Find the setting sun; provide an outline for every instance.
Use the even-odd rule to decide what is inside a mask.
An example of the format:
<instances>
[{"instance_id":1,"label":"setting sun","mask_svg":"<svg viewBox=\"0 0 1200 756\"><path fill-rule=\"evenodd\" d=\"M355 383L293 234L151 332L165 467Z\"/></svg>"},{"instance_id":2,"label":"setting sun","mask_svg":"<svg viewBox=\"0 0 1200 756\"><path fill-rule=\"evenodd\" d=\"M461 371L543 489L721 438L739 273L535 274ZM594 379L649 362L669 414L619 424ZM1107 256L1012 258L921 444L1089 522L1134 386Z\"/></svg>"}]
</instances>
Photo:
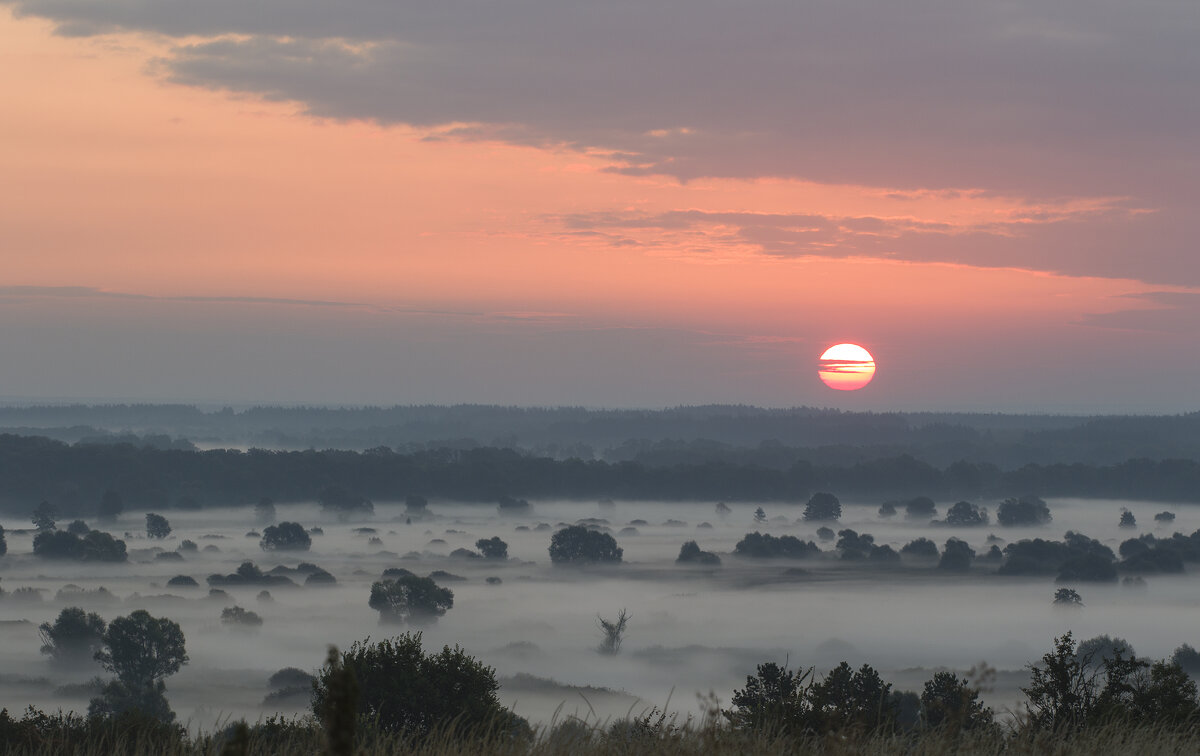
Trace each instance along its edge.
<instances>
[{"instance_id":1,"label":"setting sun","mask_svg":"<svg viewBox=\"0 0 1200 756\"><path fill-rule=\"evenodd\" d=\"M872 355L861 346L849 343L840 343L829 348L820 356L819 377L829 387L837 390L850 391L863 388L872 381L876 368Z\"/></svg>"}]
</instances>

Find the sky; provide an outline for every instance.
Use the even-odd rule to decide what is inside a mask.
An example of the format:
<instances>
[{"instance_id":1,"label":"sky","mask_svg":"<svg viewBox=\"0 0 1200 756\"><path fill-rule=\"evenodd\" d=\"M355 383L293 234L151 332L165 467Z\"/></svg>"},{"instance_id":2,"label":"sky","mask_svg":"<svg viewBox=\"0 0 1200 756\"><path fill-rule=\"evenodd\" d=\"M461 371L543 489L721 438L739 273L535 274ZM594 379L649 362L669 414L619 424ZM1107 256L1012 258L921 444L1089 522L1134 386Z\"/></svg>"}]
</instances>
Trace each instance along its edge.
<instances>
[{"instance_id":1,"label":"sky","mask_svg":"<svg viewBox=\"0 0 1200 756\"><path fill-rule=\"evenodd\" d=\"M1194 210L1200 195L1200 7L1192 0L1012 0L1005 2L822 0L687 1L467 0L418 4L379 0L208 0L0 0L0 399L355 404L478 403L651 407L714 402L888 410L1177 413L1200 410L1200 261L1195 253ZM819 354L840 341L863 344L877 360L876 378L861 391L831 391L816 376Z\"/></svg>"}]
</instances>

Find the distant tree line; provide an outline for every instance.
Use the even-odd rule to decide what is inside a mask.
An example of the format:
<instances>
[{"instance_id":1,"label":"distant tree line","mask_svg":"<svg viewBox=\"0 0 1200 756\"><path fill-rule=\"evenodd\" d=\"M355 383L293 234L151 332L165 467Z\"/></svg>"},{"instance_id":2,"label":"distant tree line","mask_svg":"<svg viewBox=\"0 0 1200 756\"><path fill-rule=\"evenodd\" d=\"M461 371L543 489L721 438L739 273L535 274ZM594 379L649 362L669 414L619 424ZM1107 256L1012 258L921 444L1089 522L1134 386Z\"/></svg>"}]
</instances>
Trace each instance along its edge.
<instances>
[{"instance_id":1,"label":"distant tree line","mask_svg":"<svg viewBox=\"0 0 1200 756\"><path fill-rule=\"evenodd\" d=\"M411 496L433 496L470 501L521 501L511 497L613 498L679 500L714 499L805 502L813 491L834 491L843 496L887 496L1003 497L1021 494L1190 501L1200 498L1200 460L1137 460L1111 465L1032 465L1005 472L992 465L958 462L941 469L909 456L867 461L847 466L824 466L800 461L784 470L716 461L657 468L636 463L549 459L506 448L447 449L402 454L383 447L366 451L180 450L118 444L69 444L38 437L0 435L0 501L8 511L27 511L32 502L47 500L60 512L113 517L121 507L151 509L202 507L205 503L254 505L266 497L278 501L321 499L328 507L340 511L368 512L371 500L402 501Z\"/></svg>"}]
</instances>

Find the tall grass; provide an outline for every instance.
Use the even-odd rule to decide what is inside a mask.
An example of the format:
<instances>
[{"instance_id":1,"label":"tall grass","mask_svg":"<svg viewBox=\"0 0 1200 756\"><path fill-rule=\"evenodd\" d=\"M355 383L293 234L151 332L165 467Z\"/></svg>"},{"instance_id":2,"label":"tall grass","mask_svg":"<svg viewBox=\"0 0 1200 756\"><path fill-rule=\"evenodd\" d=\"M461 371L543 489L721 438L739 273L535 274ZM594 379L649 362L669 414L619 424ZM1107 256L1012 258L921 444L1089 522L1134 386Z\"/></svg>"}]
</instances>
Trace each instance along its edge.
<instances>
[{"instance_id":1,"label":"tall grass","mask_svg":"<svg viewBox=\"0 0 1200 756\"><path fill-rule=\"evenodd\" d=\"M526 738L503 733L464 734L449 727L420 739L381 732L361 722L351 752L359 756L638 756L740 756L751 753L766 756L930 756L1012 754L1075 756L1098 754L1131 754L1159 756L1200 753L1200 734L1196 730L1111 723L1068 735L1015 729L973 735L936 730L910 734L885 734L874 732L849 732L797 737L736 731L713 723L675 725L673 721L652 714L603 726L572 718L543 729ZM61 742L32 743L4 751L15 756L325 756L346 747L310 717L282 726L230 727L226 732L179 740L170 746L129 733L102 734L64 749Z\"/></svg>"}]
</instances>

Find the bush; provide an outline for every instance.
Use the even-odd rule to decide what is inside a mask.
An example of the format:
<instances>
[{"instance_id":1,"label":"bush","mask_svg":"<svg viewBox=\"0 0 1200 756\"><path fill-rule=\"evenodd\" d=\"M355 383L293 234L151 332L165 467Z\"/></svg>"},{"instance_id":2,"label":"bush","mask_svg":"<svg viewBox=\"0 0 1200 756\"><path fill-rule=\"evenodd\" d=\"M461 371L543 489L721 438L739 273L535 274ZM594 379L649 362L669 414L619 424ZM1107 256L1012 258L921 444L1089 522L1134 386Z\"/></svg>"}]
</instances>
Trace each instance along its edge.
<instances>
[{"instance_id":1,"label":"bush","mask_svg":"<svg viewBox=\"0 0 1200 756\"><path fill-rule=\"evenodd\" d=\"M392 580L381 580L372 584L368 605L380 613L380 622L386 624L395 624L407 622L414 624L431 624L453 607L453 592L447 588L439 587L433 579L411 575Z\"/></svg>"},{"instance_id":2,"label":"bush","mask_svg":"<svg viewBox=\"0 0 1200 756\"><path fill-rule=\"evenodd\" d=\"M814 493L807 503L803 515L804 521L835 521L839 519L842 512L839 499L833 494L825 492Z\"/></svg>"},{"instance_id":3,"label":"bush","mask_svg":"<svg viewBox=\"0 0 1200 756\"><path fill-rule=\"evenodd\" d=\"M555 564L617 563L622 561L623 552L611 535L583 527L573 525L558 531L552 536L549 551L551 561Z\"/></svg>"},{"instance_id":4,"label":"bush","mask_svg":"<svg viewBox=\"0 0 1200 756\"><path fill-rule=\"evenodd\" d=\"M264 528L260 546L264 550L269 551L273 550L306 551L311 548L311 537L300 524L293 522L282 522L277 525L272 525Z\"/></svg>"},{"instance_id":5,"label":"bush","mask_svg":"<svg viewBox=\"0 0 1200 756\"><path fill-rule=\"evenodd\" d=\"M423 653L421 633L410 633L372 644L368 641L358 642L340 656L340 667L352 680L357 691L355 711L360 719L371 722L384 732L401 733L420 738L438 730L452 728L460 733L482 735L488 731L507 730L513 726L515 716L500 705L494 670L473 658L460 648L447 646L437 654ZM313 712L327 728L334 726L332 699L337 687L335 666L327 665L319 674L314 689L312 703Z\"/></svg>"},{"instance_id":6,"label":"bush","mask_svg":"<svg viewBox=\"0 0 1200 756\"><path fill-rule=\"evenodd\" d=\"M994 713L978 700L979 691L969 685L967 679L959 679L953 672L939 672L925 684L921 699L926 725L932 728L944 728L956 731L968 731L994 728Z\"/></svg>"}]
</instances>

